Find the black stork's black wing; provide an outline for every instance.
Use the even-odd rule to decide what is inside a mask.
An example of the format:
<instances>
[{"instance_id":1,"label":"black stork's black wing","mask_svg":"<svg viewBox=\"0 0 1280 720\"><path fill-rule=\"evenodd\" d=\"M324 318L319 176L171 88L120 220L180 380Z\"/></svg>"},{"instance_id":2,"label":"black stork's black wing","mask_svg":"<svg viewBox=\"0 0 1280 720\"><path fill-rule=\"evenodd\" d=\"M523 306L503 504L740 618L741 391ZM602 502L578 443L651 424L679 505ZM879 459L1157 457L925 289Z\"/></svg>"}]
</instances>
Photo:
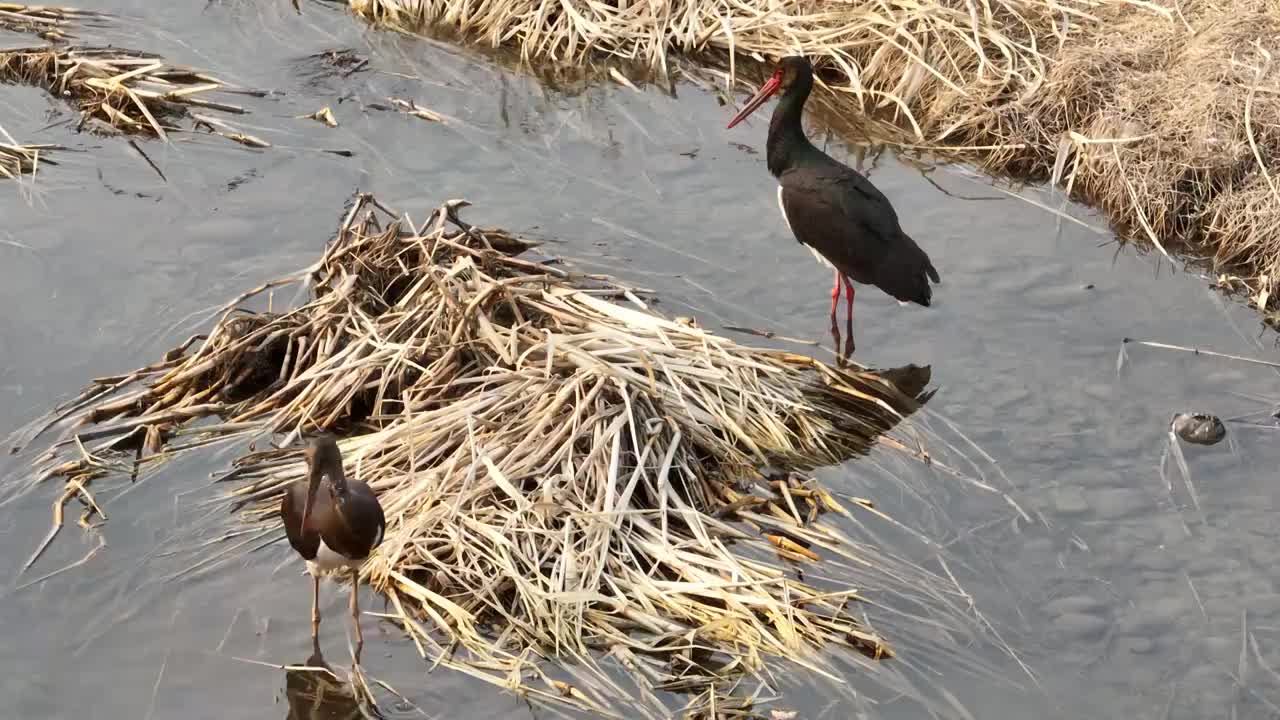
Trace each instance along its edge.
<instances>
[{"instance_id":1,"label":"black stork's black wing","mask_svg":"<svg viewBox=\"0 0 1280 720\"><path fill-rule=\"evenodd\" d=\"M336 520L321 528L321 536L326 544L341 555L354 559L365 558L381 542L385 527L385 516L376 495L367 484L359 481L349 481L347 495L334 504Z\"/></svg>"},{"instance_id":2,"label":"black stork's black wing","mask_svg":"<svg viewBox=\"0 0 1280 720\"><path fill-rule=\"evenodd\" d=\"M302 516L308 484L304 481L297 481L287 487L281 505L280 517L283 521L288 541L298 554L308 561L316 558L321 538L320 533L315 529L314 514L308 527L303 527Z\"/></svg>"},{"instance_id":3,"label":"black stork's black wing","mask_svg":"<svg viewBox=\"0 0 1280 720\"><path fill-rule=\"evenodd\" d=\"M796 239L819 253L839 270L857 282L876 286L897 300L929 306L931 299L930 279L939 283L939 276L924 251L901 229L896 213L886 197L859 173L824 156L820 162L799 164L780 175L782 209Z\"/></svg>"}]
</instances>

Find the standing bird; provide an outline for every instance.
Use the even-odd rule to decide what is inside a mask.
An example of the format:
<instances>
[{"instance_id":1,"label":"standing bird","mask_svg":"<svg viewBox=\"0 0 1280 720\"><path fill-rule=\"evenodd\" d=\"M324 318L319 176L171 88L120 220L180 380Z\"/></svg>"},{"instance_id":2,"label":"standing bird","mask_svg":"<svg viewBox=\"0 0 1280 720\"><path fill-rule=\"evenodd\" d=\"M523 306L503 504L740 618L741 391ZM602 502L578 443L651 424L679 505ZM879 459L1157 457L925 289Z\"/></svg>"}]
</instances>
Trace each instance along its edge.
<instances>
[{"instance_id":1,"label":"standing bird","mask_svg":"<svg viewBox=\"0 0 1280 720\"><path fill-rule=\"evenodd\" d=\"M339 447L331 436L324 435L313 440L304 453L308 469L307 478L290 485L282 500L280 513L290 545L304 558L313 580L312 637L317 641L320 619L318 600L320 575L345 568L351 571L352 585L350 603L358 656L363 643L359 620L358 593L359 568L381 541L385 530L385 516L376 495L365 482L347 480Z\"/></svg>"},{"instance_id":2,"label":"standing bird","mask_svg":"<svg viewBox=\"0 0 1280 720\"><path fill-rule=\"evenodd\" d=\"M853 353L854 346L852 325L854 282L876 286L900 302L930 306L932 291L929 281L941 282L926 253L901 229L896 213L887 198L863 175L816 148L804 134L801 120L803 108L813 86L812 65L804 56L782 57L771 77L726 126L732 129L780 89L784 92L771 118L767 141L767 166L779 182L778 197L784 219L798 241L808 247L819 261L835 270L831 297L831 329L839 353L840 347L837 312L842 282L847 300L845 357Z\"/></svg>"}]
</instances>

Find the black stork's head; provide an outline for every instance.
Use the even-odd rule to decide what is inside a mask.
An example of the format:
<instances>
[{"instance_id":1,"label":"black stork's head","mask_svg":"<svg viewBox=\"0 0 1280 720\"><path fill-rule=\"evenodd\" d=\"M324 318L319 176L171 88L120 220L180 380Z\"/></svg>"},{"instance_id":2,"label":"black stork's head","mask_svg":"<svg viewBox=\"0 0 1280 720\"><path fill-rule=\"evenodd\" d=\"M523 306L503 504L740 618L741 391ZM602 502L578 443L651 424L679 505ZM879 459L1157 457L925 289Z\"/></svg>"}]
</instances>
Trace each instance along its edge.
<instances>
[{"instance_id":1,"label":"black stork's head","mask_svg":"<svg viewBox=\"0 0 1280 720\"><path fill-rule=\"evenodd\" d=\"M324 477L328 477L336 492L341 497L346 491L347 487L340 450L333 437L329 435L321 435L314 439L303 452L308 468L308 488L303 510L302 527L307 527L316 494Z\"/></svg>"},{"instance_id":2,"label":"black stork's head","mask_svg":"<svg viewBox=\"0 0 1280 720\"><path fill-rule=\"evenodd\" d=\"M808 59L802 56L789 56L781 59L770 77L755 95L747 103L739 113L728 123L727 128L732 128L760 107L763 103L780 90L783 92L784 98L798 98L802 102L808 95L812 87L813 77L812 65Z\"/></svg>"}]
</instances>

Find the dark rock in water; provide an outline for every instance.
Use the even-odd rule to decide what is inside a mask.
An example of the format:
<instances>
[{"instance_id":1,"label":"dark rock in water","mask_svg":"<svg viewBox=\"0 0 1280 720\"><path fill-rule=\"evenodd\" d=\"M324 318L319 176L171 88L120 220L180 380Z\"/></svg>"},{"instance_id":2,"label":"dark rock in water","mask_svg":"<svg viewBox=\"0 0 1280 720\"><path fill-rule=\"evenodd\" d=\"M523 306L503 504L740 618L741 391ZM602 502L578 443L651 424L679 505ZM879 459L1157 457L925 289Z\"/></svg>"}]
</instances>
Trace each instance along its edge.
<instances>
[{"instance_id":1,"label":"dark rock in water","mask_svg":"<svg viewBox=\"0 0 1280 720\"><path fill-rule=\"evenodd\" d=\"M1225 437L1226 431L1222 421L1216 416L1200 413L1179 413L1174 416L1171 425L1172 430L1183 440L1190 443L1202 445L1212 445L1218 443Z\"/></svg>"}]
</instances>

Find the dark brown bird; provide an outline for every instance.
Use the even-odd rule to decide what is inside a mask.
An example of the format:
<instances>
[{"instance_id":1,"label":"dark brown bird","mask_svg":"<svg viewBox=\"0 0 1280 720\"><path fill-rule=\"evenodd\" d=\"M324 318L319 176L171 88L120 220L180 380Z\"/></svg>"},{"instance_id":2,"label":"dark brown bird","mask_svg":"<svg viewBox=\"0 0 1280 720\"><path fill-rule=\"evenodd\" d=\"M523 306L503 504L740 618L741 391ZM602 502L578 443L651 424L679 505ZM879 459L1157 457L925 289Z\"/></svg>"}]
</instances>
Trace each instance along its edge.
<instances>
[{"instance_id":1,"label":"dark brown bird","mask_svg":"<svg viewBox=\"0 0 1280 720\"><path fill-rule=\"evenodd\" d=\"M381 541L385 530L385 516L376 495L366 483L345 478L340 450L332 437L326 435L315 438L305 451L308 473L307 478L291 485L284 495L280 511L290 545L305 559L313 580L312 637L317 639L320 620L318 605L319 581L322 574L350 569L352 581L350 605L358 654L363 645L359 621L358 594L359 568Z\"/></svg>"},{"instance_id":2,"label":"dark brown bird","mask_svg":"<svg viewBox=\"0 0 1280 720\"><path fill-rule=\"evenodd\" d=\"M778 198L784 219L798 241L808 247L819 261L835 270L831 297L831 324L839 353L838 304L842 282L847 300L845 356L854 352L852 324L854 292L853 282L876 286L903 304L912 302L929 307L932 294L930 283L941 281L927 254L900 227L898 218L888 199L864 176L818 149L807 139L802 126L802 111L813 85L812 65L804 56L782 57L769 80L727 125L732 129L780 89L784 92L771 118L767 141L767 166L779 182Z\"/></svg>"}]
</instances>

